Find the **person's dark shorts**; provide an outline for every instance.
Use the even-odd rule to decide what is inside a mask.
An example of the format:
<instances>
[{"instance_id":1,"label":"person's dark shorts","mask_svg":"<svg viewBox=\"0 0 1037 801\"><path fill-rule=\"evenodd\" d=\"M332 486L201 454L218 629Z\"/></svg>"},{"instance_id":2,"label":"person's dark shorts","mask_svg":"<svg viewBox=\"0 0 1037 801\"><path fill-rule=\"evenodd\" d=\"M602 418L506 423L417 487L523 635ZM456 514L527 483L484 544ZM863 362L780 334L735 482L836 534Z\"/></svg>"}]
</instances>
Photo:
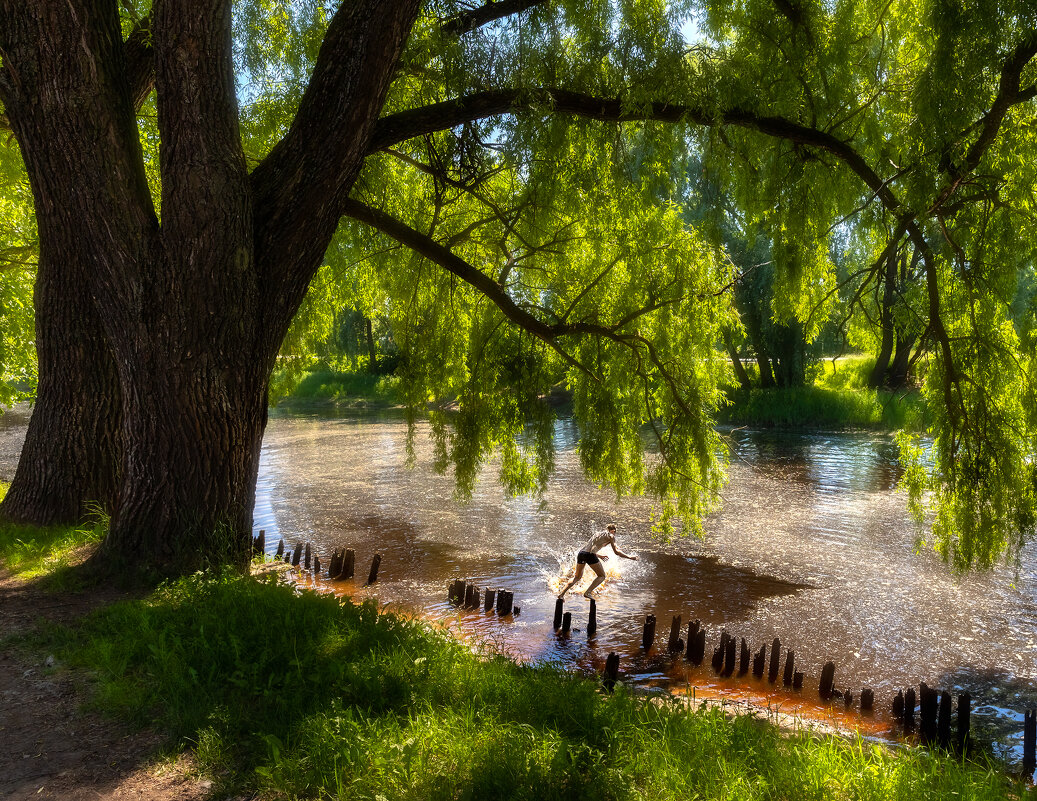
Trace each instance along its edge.
<instances>
[{"instance_id":1,"label":"person's dark shorts","mask_svg":"<svg viewBox=\"0 0 1037 801\"><path fill-rule=\"evenodd\" d=\"M579 551L577 555L577 564L586 564L591 565L598 564L600 560L597 554L585 551Z\"/></svg>"}]
</instances>

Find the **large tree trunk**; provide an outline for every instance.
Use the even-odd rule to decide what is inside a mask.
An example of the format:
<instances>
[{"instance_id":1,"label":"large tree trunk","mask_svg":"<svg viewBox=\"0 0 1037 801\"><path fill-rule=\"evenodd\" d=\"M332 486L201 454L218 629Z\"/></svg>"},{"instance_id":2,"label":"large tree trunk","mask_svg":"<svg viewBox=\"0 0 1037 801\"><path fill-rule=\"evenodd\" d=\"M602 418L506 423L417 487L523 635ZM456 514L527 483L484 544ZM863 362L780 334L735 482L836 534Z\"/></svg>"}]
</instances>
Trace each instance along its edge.
<instances>
[{"instance_id":1,"label":"large tree trunk","mask_svg":"<svg viewBox=\"0 0 1037 801\"><path fill-rule=\"evenodd\" d=\"M724 343L732 363L732 367L740 386L744 390L751 390L751 381L742 363L730 332L725 330L724 335Z\"/></svg>"},{"instance_id":2,"label":"large tree trunk","mask_svg":"<svg viewBox=\"0 0 1037 801\"><path fill-rule=\"evenodd\" d=\"M876 361L868 380L868 387L874 389L882 388L886 382L890 359L893 353L895 338L893 315L894 294L896 286L896 269L898 258L898 252L894 249L890 253L886 263L885 275L883 279L883 293L880 306L879 317L881 332L880 348L876 356Z\"/></svg>"},{"instance_id":3,"label":"large tree trunk","mask_svg":"<svg viewBox=\"0 0 1037 801\"><path fill-rule=\"evenodd\" d=\"M80 260L72 249L53 250L54 236L42 236L40 261L35 288L36 334L39 379L35 404L15 476L0 509L0 516L9 521L36 525L75 524L96 507L108 514L114 510L118 491L121 460L119 383L115 365L91 300ZM41 232L50 230L43 220L38 221Z\"/></svg>"}]
</instances>

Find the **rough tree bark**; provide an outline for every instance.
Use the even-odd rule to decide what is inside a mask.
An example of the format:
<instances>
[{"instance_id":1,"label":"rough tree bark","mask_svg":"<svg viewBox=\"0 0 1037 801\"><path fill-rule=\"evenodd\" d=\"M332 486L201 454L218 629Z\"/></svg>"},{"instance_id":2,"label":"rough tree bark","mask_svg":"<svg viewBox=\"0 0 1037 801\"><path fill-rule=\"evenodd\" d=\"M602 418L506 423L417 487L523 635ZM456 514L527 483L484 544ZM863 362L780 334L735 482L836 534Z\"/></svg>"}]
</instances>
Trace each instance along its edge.
<instances>
[{"instance_id":1,"label":"rough tree bark","mask_svg":"<svg viewBox=\"0 0 1037 801\"><path fill-rule=\"evenodd\" d=\"M31 7L9 0L0 3L7 22L0 34L3 57L0 94L23 153L39 217L54 219L55 230L41 226L41 251L52 247L57 231L75 232L93 305L102 323L118 370L123 455L119 499L99 559L121 565L128 561L164 573L184 572L212 559L242 562L247 558L259 450L266 417L266 386L280 343L322 258L359 170L404 42L417 13L418 0L346 2L334 15L292 129L250 177L241 148L232 68L229 0L160 0L154 4L152 30L161 149L163 222L158 223L146 183L116 4L102 0L47 0ZM78 314L91 315L91 302L78 302Z\"/></svg>"}]
</instances>

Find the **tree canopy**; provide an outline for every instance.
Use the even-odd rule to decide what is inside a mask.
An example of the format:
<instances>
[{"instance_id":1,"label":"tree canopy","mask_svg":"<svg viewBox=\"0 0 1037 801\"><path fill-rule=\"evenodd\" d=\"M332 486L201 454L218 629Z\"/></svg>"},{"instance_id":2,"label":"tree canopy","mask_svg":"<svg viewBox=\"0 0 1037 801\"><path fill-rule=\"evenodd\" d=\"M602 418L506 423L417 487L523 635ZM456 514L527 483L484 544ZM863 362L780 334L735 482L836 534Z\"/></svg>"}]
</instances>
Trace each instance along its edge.
<instances>
[{"instance_id":1,"label":"tree canopy","mask_svg":"<svg viewBox=\"0 0 1037 801\"><path fill-rule=\"evenodd\" d=\"M853 339L926 365L924 393L936 416L931 441L902 440L910 502L937 550L957 567L985 566L1018 550L1033 529L1037 507L1033 458L1032 309L1018 309L1016 286L1031 273L1037 10L1022 0L660 2L656 0L499 0L487 3L243 2L80 2L76 20L31 21L8 3L0 97L25 160L37 208L56 218L40 231L41 248L71 217L52 211L66 202L97 221L75 246L118 373L112 406L122 423L115 530L139 538L162 504L173 527L229 525L239 540L250 516L249 491L206 495L205 480L159 481L153 461L180 455L204 478L224 469L219 449L197 455L186 419L161 454L152 445L165 397L219 418L229 389L250 400L231 412L214 440L244 453L228 484L253 483L267 382L281 344L297 348L342 305L389 320L400 351L399 370L411 415L430 414L440 468L453 467L463 495L490 453L502 452L501 482L510 491L537 491L554 466L549 390L561 381L573 394L581 463L590 477L623 493L650 492L661 500L659 524L696 532L723 484L723 444L712 425L729 367L724 338L740 328L734 290L749 280L732 261L733 236L768 254L769 318L810 341L834 321ZM85 96L111 112L112 149L85 134L86 124L65 136L81 149L71 156L46 149L59 114L85 114ZM82 47L106 67L109 84L55 58L46 43L89 33ZM24 247L33 234L23 189L5 193L5 249ZM706 177L728 223L688 212L689 186ZM79 206L53 191L106 170L110 189ZM5 175L18 176L18 151L3 150ZM114 45L97 32L116 23L122 34ZM166 387L152 381L156 369L170 372ZM200 355L209 366L178 369ZM42 92L53 103L30 111Z\"/></svg>"}]
</instances>

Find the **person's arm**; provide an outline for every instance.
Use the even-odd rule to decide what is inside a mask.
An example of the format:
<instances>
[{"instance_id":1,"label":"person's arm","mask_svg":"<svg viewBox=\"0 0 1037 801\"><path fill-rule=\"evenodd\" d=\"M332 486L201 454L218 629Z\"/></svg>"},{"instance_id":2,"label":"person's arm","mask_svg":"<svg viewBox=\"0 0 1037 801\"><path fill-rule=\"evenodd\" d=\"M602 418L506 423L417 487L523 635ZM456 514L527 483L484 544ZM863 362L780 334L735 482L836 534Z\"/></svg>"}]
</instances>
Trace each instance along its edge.
<instances>
[{"instance_id":1,"label":"person's arm","mask_svg":"<svg viewBox=\"0 0 1037 801\"><path fill-rule=\"evenodd\" d=\"M616 555L620 557L632 560L638 560L638 555L630 555L623 552L617 547L614 537L611 542L611 546Z\"/></svg>"}]
</instances>

